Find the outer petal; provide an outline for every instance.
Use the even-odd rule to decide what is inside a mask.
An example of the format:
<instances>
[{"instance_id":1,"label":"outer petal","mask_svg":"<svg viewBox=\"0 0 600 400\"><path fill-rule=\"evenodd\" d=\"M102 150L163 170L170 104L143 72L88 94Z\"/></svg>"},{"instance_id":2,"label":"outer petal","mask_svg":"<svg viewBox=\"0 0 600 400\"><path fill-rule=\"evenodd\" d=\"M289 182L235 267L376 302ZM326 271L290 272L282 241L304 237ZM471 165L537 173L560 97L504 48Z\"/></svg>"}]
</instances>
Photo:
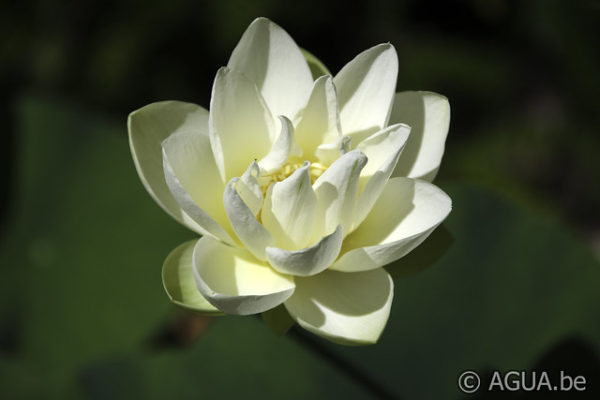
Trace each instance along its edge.
<instances>
[{"instance_id":1,"label":"outer petal","mask_svg":"<svg viewBox=\"0 0 600 400\"><path fill-rule=\"evenodd\" d=\"M240 73L224 67L218 71L213 87L210 110L209 123L211 144L217 165L225 182L229 177L240 176L254 159L260 159L268 153L275 136L275 122L271 114L254 83Z\"/></svg>"},{"instance_id":2,"label":"outer petal","mask_svg":"<svg viewBox=\"0 0 600 400\"><path fill-rule=\"evenodd\" d=\"M368 214L376 201L388 180L394 169L409 135L410 129L407 125L401 124L396 124L374 134L360 143L357 147L360 150L367 156L369 161L365 167L361 172L361 193L358 202L353 228L354 229L361 223Z\"/></svg>"},{"instance_id":3,"label":"outer petal","mask_svg":"<svg viewBox=\"0 0 600 400\"><path fill-rule=\"evenodd\" d=\"M211 314L220 312L201 295L197 287L194 279L192 253L197 240L192 240L179 246L170 253L164 262L162 272L163 285L168 295L172 302L180 306L199 312Z\"/></svg>"},{"instance_id":4,"label":"outer petal","mask_svg":"<svg viewBox=\"0 0 600 400\"><path fill-rule=\"evenodd\" d=\"M313 186L317 198L317 202L319 210L319 221L322 225L322 229L315 229L314 233L319 238L332 232L336 228L338 224L341 224L345 235L350 231L352 224L359 192L359 176L361 171L367 162L366 156L358 150L353 150L343 155L330 166L316 181Z\"/></svg>"},{"instance_id":5,"label":"outer petal","mask_svg":"<svg viewBox=\"0 0 600 400\"><path fill-rule=\"evenodd\" d=\"M339 111L337 101L337 97L331 76L326 75L319 78L315 81L310 97L306 106L302 112L295 130L296 141L302 149L305 156L314 159L315 151L320 145L337 141L341 136L341 131Z\"/></svg>"},{"instance_id":6,"label":"outer petal","mask_svg":"<svg viewBox=\"0 0 600 400\"><path fill-rule=\"evenodd\" d=\"M343 232L340 224L332 234L325 237L316 244L306 249L295 251L284 250L276 247L266 247L266 253L267 259L273 268L280 272L301 276L311 276L323 271L329 267L335 260L339 254L343 239Z\"/></svg>"},{"instance_id":7,"label":"outer petal","mask_svg":"<svg viewBox=\"0 0 600 400\"><path fill-rule=\"evenodd\" d=\"M167 138L162 144L163 150L163 165L165 178L171 192L185 212L200 226L208 233L229 243L233 243L231 238L233 234L223 206L222 195L224 184L221 180L211 149L209 137L207 132L203 133L187 130L180 130Z\"/></svg>"},{"instance_id":8,"label":"outer petal","mask_svg":"<svg viewBox=\"0 0 600 400\"><path fill-rule=\"evenodd\" d=\"M225 205L225 209L234 231L247 249L256 257L261 260L266 260L265 248L274 244L273 238L267 229L264 228L256 218L252 211L246 204L238 192L236 188L239 178L233 178L228 184L224 192L223 199Z\"/></svg>"},{"instance_id":9,"label":"outer petal","mask_svg":"<svg viewBox=\"0 0 600 400\"><path fill-rule=\"evenodd\" d=\"M245 32L234 50L228 63L228 67L239 71L250 78L258 87L261 93L274 115L283 115L293 120L298 111L305 103L312 86L313 81L309 67L301 51L293 40L282 28L265 18L256 18Z\"/></svg>"},{"instance_id":10,"label":"outer petal","mask_svg":"<svg viewBox=\"0 0 600 400\"><path fill-rule=\"evenodd\" d=\"M283 181L272 184L268 190L261 214L264 227L276 238L276 246L291 250L301 249L307 246L311 239L317 216L317 199L311 185L308 169L310 164L308 162Z\"/></svg>"},{"instance_id":11,"label":"outer petal","mask_svg":"<svg viewBox=\"0 0 600 400\"><path fill-rule=\"evenodd\" d=\"M146 189L155 201L168 213L174 218L196 232L202 232L202 229L183 212L167 187L164 177L161 142L178 129L186 129L201 132L208 132L208 111L195 104L173 101L165 101L148 105L131 113L128 118L129 142L134 162L139 176Z\"/></svg>"},{"instance_id":12,"label":"outer petal","mask_svg":"<svg viewBox=\"0 0 600 400\"><path fill-rule=\"evenodd\" d=\"M406 146L394 172L392 176L405 176L432 181L437 173L443 154L450 121L450 108L447 98L436 93L411 91L396 93L389 123L403 122L411 126L411 134Z\"/></svg>"},{"instance_id":13,"label":"outer petal","mask_svg":"<svg viewBox=\"0 0 600 400\"><path fill-rule=\"evenodd\" d=\"M390 311L393 295L393 281L384 269L377 269L372 271L353 273L343 273L329 270L309 278L296 278L296 291L284 304L292 317L304 328L312 332L335 342L340 342L346 344L368 344L375 343L380 336L386 324Z\"/></svg>"},{"instance_id":14,"label":"outer petal","mask_svg":"<svg viewBox=\"0 0 600 400\"><path fill-rule=\"evenodd\" d=\"M388 182L382 193L368 216L358 228L344 240L341 256L330 269L349 272L370 270L383 266L404 256L426 239L429 235L447 216L451 210L451 199L441 190L428 182L406 178L392 178Z\"/></svg>"},{"instance_id":15,"label":"outer petal","mask_svg":"<svg viewBox=\"0 0 600 400\"><path fill-rule=\"evenodd\" d=\"M380 44L369 49L360 54L345 66L334 78L334 83L337 89L338 99L341 111L341 123L343 134L357 137L355 142L361 140L370 134L386 126L389 116L396 85L398 69L398 59L394 47L390 44Z\"/></svg>"},{"instance_id":16,"label":"outer petal","mask_svg":"<svg viewBox=\"0 0 600 400\"><path fill-rule=\"evenodd\" d=\"M198 241L193 252L193 270L197 286L201 293L207 300L221 311L231 314L245 315L263 312L277 306L289 298L293 292L295 285L292 277L280 274L268 266L255 259L252 255L243 249L228 246L210 237L205 236Z\"/></svg>"}]
</instances>

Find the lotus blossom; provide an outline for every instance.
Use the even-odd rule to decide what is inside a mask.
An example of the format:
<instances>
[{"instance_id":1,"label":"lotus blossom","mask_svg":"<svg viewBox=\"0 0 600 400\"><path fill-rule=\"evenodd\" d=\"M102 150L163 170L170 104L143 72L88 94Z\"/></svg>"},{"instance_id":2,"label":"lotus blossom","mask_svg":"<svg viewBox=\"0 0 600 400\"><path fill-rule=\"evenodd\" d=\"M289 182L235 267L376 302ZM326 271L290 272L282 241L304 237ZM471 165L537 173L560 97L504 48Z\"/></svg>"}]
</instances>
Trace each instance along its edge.
<instances>
[{"instance_id":1,"label":"lotus blossom","mask_svg":"<svg viewBox=\"0 0 600 400\"><path fill-rule=\"evenodd\" d=\"M393 297L393 280L383 267L403 257L421 243L448 216L452 200L432 182L442 158L449 123L450 107L446 98L431 92L395 92L398 69L398 56L392 44L381 44L361 52L333 77L320 61L297 46L293 40L279 25L260 17L249 25L226 65L216 72L209 111L198 105L174 101L156 102L131 113L128 122L130 144L137 171L147 191L168 214L202 237L183 244L171 252L163 266L163 282L168 295L176 304L201 312L245 315L263 313L281 305L301 327L337 343L368 344L377 342L388 320Z\"/></svg>"}]
</instances>

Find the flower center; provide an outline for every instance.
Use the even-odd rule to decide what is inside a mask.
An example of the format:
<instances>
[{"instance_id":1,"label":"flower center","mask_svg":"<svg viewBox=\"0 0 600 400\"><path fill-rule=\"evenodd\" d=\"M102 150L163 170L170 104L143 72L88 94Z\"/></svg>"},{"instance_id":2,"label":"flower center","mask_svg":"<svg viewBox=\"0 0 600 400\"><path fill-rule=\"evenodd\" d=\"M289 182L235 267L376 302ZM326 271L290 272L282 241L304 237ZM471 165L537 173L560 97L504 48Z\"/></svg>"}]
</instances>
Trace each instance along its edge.
<instances>
[{"instance_id":1,"label":"flower center","mask_svg":"<svg viewBox=\"0 0 600 400\"><path fill-rule=\"evenodd\" d=\"M298 162L288 162L281 168L268 174L261 175L258 179L259 184L264 195L265 195L269 186L273 183L282 181L289 177L294 171L303 166L303 164ZM310 179L312 184L319 178L328 167L319 163L311 163L308 170Z\"/></svg>"}]
</instances>

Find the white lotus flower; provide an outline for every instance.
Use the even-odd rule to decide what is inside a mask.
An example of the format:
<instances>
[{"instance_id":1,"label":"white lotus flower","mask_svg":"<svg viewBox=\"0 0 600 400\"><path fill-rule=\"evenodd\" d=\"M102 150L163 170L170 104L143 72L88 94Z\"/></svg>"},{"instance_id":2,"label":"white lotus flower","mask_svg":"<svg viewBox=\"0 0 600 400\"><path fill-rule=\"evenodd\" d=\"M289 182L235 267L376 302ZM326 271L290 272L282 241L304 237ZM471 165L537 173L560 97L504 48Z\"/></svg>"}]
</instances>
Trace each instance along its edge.
<instances>
[{"instance_id":1,"label":"white lotus flower","mask_svg":"<svg viewBox=\"0 0 600 400\"><path fill-rule=\"evenodd\" d=\"M391 44L380 44L362 52L333 78L318 60L301 50L284 30L267 19L257 18L247 29L226 65L216 73L209 110L193 104L172 101L153 103L130 114L128 123L130 143L138 173L148 192L172 217L203 237L178 246L168 257L163 268L164 285L173 302L198 311L246 315L264 312L282 304L299 326L333 341L354 344L375 343L387 323L393 296L393 282L383 266L404 256L417 246L449 215L452 200L431 182L442 159L451 111L445 97L429 92L395 92L398 65L397 53Z\"/></svg>"}]
</instances>

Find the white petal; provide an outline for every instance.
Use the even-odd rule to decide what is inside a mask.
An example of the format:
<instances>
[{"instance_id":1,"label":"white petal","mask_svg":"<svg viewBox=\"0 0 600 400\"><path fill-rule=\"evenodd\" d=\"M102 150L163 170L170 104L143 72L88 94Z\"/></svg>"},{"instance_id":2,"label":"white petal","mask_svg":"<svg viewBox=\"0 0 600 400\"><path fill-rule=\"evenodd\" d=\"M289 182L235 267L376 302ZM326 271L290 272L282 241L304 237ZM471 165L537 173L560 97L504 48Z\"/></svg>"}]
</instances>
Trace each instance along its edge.
<instances>
[{"instance_id":1,"label":"white petal","mask_svg":"<svg viewBox=\"0 0 600 400\"><path fill-rule=\"evenodd\" d=\"M355 136L357 142L387 125L389 115L395 90L398 70L398 59L394 47L390 44L380 44L361 53L345 66L334 78L334 83L337 89L338 99L340 107L342 131L344 135Z\"/></svg>"},{"instance_id":2,"label":"white petal","mask_svg":"<svg viewBox=\"0 0 600 400\"><path fill-rule=\"evenodd\" d=\"M342 155L347 153L350 149L351 143L351 137L345 136L340 138L333 143L323 144L317 147L315 154L320 164L327 166L331 165L336 160Z\"/></svg>"},{"instance_id":3,"label":"white petal","mask_svg":"<svg viewBox=\"0 0 600 400\"><path fill-rule=\"evenodd\" d=\"M322 76L315 81L310 97L306 106L302 112L295 130L296 141L307 157L313 157L318 146L329 143L336 142L341 136L341 130L337 97L331 76Z\"/></svg>"},{"instance_id":4,"label":"white petal","mask_svg":"<svg viewBox=\"0 0 600 400\"><path fill-rule=\"evenodd\" d=\"M451 210L451 200L443 191L432 184L425 181L397 177L390 179L367 217L359 227L344 240L341 256L330 269L349 272L370 270L383 266L404 256L426 239L429 235L447 216Z\"/></svg>"},{"instance_id":5,"label":"white petal","mask_svg":"<svg viewBox=\"0 0 600 400\"><path fill-rule=\"evenodd\" d=\"M169 190L164 177L161 142L166 138L179 129L189 129L208 134L208 111L195 104L173 101L165 101L148 105L131 113L128 118L128 130L130 147L135 165L139 176L146 189L155 201L168 213L175 219L189 228L199 233L204 231L185 214Z\"/></svg>"},{"instance_id":6,"label":"white petal","mask_svg":"<svg viewBox=\"0 0 600 400\"><path fill-rule=\"evenodd\" d=\"M294 251L285 250L275 247L266 247L266 253L267 259L273 268L278 271L284 273L301 276L309 276L317 274L328 268L335 260L339 254L343 239L343 231L340 224L332 234L325 237L316 244L306 249Z\"/></svg>"},{"instance_id":7,"label":"white petal","mask_svg":"<svg viewBox=\"0 0 600 400\"><path fill-rule=\"evenodd\" d=\"M366 155L369 161L365 167L361 172L361 191L355 216L353 229L359 225L368 214L379 196L395 167L411 130L407 125L401 124L396 124L374 134L360 143L357 147L360 150Z\"/></svg>"},{"instance_id":8,"label":"white petal","mask_svg":"<svg viewBox=\"0 0 600 400\"><path fill-rule=\"evenodd\" d=\"M183 209L204 229L217 237L231 243L232 231L223 206L222 195L225 185L222 181L212 153L208 132L201 133L189 130L178 130L163 142L165 177L169 187ZM226 236L216 234L215 230L207 225L204 217L198 218L202 214L207 214L227 232ZM190 205L186 198L185 191L193 201ZM197 208L201 208L202 212L198 214Z\"/></svg>"},{"instance_id":9,"label":"white petal","mask_svg":"<svg viewBox=\"0 0 600 400\"><path fill-rule=\"evenodd\" d=\"M350 231L352 224L359 192L359 176L361 171L367 162L366 156L358 150L354 150L345 154L335 161L316 181L313 186L316 195L319 212L319 222L322 223L322 229L317 229L313 232L321 237L330 233L341 223L345 235Z\"/></svg>"},{"instance_id":10,"label":"white petal","mask_svg":"<svg viewBox=\"0 0 600 400\"><path fill-rule=\"evenodd\" d=\"M280 116L281 128L279 135L275 142L273 144L268 154L261 159L258 163L263 174L267 174L281 168L287 161L290 155L296 147L294 139L294 129L292 124L289 119L283 116Z\"/></svg>"},{"instance_id":11,"label":"white petal","mask_svg":"<svg viewBox=\"0 0 600 400\"><path fill-rule=\"evenodd\" d=\"M257 89L255 84L239 73L222 67L218 72L213 86L210 110L209 123L211 144L217 165L221 173L222 179L225 183L231 177L240 176L254 159L260 159L268 153L275 136L275 121Z\"/></svg>"},{"instance_id":12,"label":"white petal","mask_svg":"<svg viewBox=\"0 0 600 400\"><path fill-rule=\"evenodd\" d=\"M307 161L303 166L295 171L287 178L270 186L266 196L261 215L263 225L273 236L276 240L276 246L290 250L295 250L305 248L311 239L317 217L317 201L316 196L312 188L309 173L309 164Z\"/></svg>"},{"instance_id":13,"label":"white petal","mask_svg":"<svg viewBox=\"0 0 600 400\"><path fill-rule=\"evenodd\" d=\"M282 28L265 18L256 18L245 32L234 50L228 63L228 67L239 71L255 82L268 105L274 115L283 115L293 120L297 112L305 103L312 86L313 81L309 67L301 51L293 40Z\"/></svg>"},{"instance_id":14,"label":"white petal","mask_svg":"<svg viewBox=\"0 0 600 400\"><path fill-rule=\"evenodd\" d=\"M268 266L255 259L250 253L243 249L228 246L210 237L202 237L196 244L193 254L193 269L197 286L202 295L212 304L221 311L231 314L245 315L259 313L273 308L280 304L290 297L294 290L295 285L292 277L280 274Z\"/></svg>"},{"instance_id":15,"label":"white petal","mask_svg":"<svg viewBox=\"0 0 600 400\"><path fill-rule=\"evenodd\" d=\"M405 176L432 181L437 173L444 151L450 120L450 108L447 98L438 94L430 92L420 92L411 91L396 93L390 117L390 123L402 122L411 126L411 134L406 146L394 172L392 176Z\"/></svg>"},{"instance_id":16,"label":"white petal","mask_svg":"<svg viewBox=\"0 0 600 400\"><path fill-rule=\"evenodd\" d=\"M257 178L260 176L260 169L257 162L253 161L252 163L236 183L235 187L238 193L245 203L251 210L254 216L256 216L262 207L263 199L263 195Z\"/></svg>"},{"instance_id":17,"label":"white petal","mask_svg":"<svg viewBox=\"0 0 600 400\"><path fill-rule=\"evenodd\" d=\"M167 154L163 150L163 166L166 182L171 192L181 207L193 222L197 224L199 228L199 233L204 234L209 234L227 243L232 244L236 243L234 242L230 223L225 222L221 225L201 207L198 204L191 196L179 180L170 164Z\"/></svg>"},{"instance_id":18,"label":"white petal","mask_svg":"<svg viewBox=\"0 0 600 400\"><path fill-rule=\"evenodd\" d=\"M202 296L197 287L194 279L192 253L197 241L193 240L179 246L170 253L163 264L162 276L164 288L172 302L183 307L196 311L211 314L220 312Z\"/></svg>"},{"instance_id":19,"label":"white petal","mask_svg":"<svg viewBox=\"0 0 600 400\"><path fill-rule=\"evenodd\" d=\"M390 312L393 295L393 281L386 271L382 268L371 271L354 273L345 273L328 270L312 277L302 278L295 278L296 289L293 295L284 303L291 316L304 328L312 332L335 342L346 344L371 344L377 342L385 326Z\"/></svg>"},{"instance_id":20,"label":"white petal","mask_svg":"<svg viewBox=\"0 0 600 400\"><path fill-rule=\"evenodd\" d=\"M225 189L223 197L226 212L233 228L239 239L250 252L256 257L261 260L266 260L265 248L274 244L273 236L264 228L256 218L252 211L243 200L236 189L236 185L240 178L233 178L228 184Z\"/></svg>"}]
</instances>

